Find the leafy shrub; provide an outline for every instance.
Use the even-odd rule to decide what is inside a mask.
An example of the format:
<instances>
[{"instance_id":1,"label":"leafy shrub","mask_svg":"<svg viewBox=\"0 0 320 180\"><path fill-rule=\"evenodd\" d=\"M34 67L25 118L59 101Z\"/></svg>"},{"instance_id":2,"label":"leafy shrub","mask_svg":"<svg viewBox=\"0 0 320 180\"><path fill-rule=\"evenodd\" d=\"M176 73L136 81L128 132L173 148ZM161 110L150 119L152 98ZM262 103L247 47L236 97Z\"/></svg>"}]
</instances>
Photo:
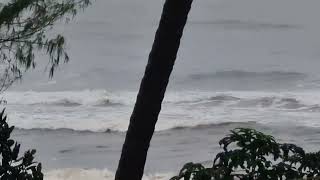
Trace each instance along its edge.
<instances>
[{"instance_id":1,"label":"leafy shrub","mask_svg":"<svg viewBox=\"0 0 320 180\"><path fill-rule=\"evenodd\" d=\"M320 179L320 151L316 153L306 153L302 148L297 146L297 145L284 143L284 144L277 143L273 137L269 135L266 135L253 129L245 128L236 128L227 136L220 140L219 144L223 147L223 152L218 153L214 159L212 167L204 167L202 164L190 163L185 164L178 175L170 179L173 180L230 180L234 179L247 180L260 180L305 179Z\"/></svg>"},{"instance_id":2,"label":"leafy shrub","mask_svg":"<svg viewBox=\"0 0 320 180\"><path fill-rule=\"evenodd\" d=\"M29 150L25 152L24 156L20 157L19 156L20 144L9 138L14 128L14 126L9 127L7 120L7 116L4 115L4 109L0 114L0 160L1 158L0 166L0 180L43 180L43 175L41 171L41 163L37 163L33 161L34 159L35 150Z\"/></svg>"}]
</instances>

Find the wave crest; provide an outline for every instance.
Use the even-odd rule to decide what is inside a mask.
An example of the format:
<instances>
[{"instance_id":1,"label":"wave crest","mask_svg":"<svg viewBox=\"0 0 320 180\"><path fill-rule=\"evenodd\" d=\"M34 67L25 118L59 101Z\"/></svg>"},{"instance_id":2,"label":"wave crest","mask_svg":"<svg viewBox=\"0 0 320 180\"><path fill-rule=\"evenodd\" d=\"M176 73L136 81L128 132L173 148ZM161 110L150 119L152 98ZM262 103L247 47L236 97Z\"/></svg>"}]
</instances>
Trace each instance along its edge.
<instances>
[{"instance_id":1,"label":"wave crest","mask_svg":"<svg viewBox=\"0 0 320 180\"><path fill-rule=\"evenodd\" d=\"M160 117L155 130L160 131L176 129L183 127L196 127L209 124L218 124L224 122L237 122L254 121L258 123L273 123L279 120L269 115L279 114L280 118L290 117L290 121L302 121L299 119L305 119L310 121L310 126L319 126L319 122L314 119L320 111L320 95L315 92L272 92L243 91L225 92L180 91L178 92L167 92ZM115 94L102 92L90 91L83 92L56 92L44 93L28 92L12 93L8 102L7 108L12 112L9 116L12 122L17 128L35 130L44 129L49 131L50 129L59 131L65 129L73 130L79 132L112 132L125 132L128 127L130 115L134 106L135 92L128 92ZM39 104L32 106L28 105L36 102ZM48 103L44 106L41 104L43 102ZM300 116L303 111L304 117ZM48 104L51 105L48 109Z\"/></svg>"},{"instance_id":2,"label":"wave crest","mask_svg":"<svg viewBox=\"0 0 320 180\"><path fill-rule=\"evenodd\" d=\"M106 106L123 105L126 103L126 99L122 98L115 94L109 93L105 91L101 90L95 90L93 91L87 90L83 91L72 91L50 92L37 92L33 91L25 92L8 92L4 95L9 105L34 105L57 106L72 107L81 106Z\"/></svg>"},{"instance_id":3,"label":"wave crest","mask_svg":"<svg viewBox=\"0 0 320 180\"><path fill-rule=\"evenodd\" d=\"M190 78L193 79L197 80L204 79L219 78L228 79L232 78L236 79L243 78L258 78L273 79L284 80L282 79L291 80L297 80L304 79L308 76L306 74L298 72L280 71L274 71L258 72L254 72L238 70L231 70L227 71L219 71L212 73L204 73L194 74L190 75Z\"/></svg>"}]
</instances>

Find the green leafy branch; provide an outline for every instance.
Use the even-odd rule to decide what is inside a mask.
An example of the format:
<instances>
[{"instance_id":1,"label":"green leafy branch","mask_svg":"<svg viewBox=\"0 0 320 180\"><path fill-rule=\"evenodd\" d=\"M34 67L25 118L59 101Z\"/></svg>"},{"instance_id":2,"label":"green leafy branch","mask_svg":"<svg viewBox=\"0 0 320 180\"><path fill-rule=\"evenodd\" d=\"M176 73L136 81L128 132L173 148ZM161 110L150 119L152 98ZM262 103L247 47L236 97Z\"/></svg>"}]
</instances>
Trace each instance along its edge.
<instances>
[{"instance_id":1,"label":"green leafy branch","mask_svg":"<svg viewBox=\"0 0 320 180\"><path fill-rule=\"evenodd\" d=\"M23 72L36 66L35 57L35 51L42 51L49 56L49 61L48 66L49 72L49 77L52 77L57 66L62 62L69 62L69 57L65 48L66 43L65 39L62 35L48 36L47 33L57 21L65 20L67 22L76 15L78 11L86 7L90 4L90 0L12 0L6 4L0 4L0 83L1 87L0 92L4 91L8 87L16 80L21 78Z\"/></svg>"},{"instance_id":2,"label":"green leafy branch","mask_svg":"<svg viewBox=\"0 0 320 180\"><path fill-rule=\"evenodd\" d=\"M239 128L232 130L230 134L220 140L219 144L223 147L223 151L217 154L213 162L213 166L208 168L203 166L202 164L188 163L183 167L179 174L170 180L230 180L234 179L247 180L260 180L305 179L320 179L320 152L312 153L307 153L300 147L296 145L284 143L285 144L277 143L273 136L267 135L253 129L245 128Z\"/></svg>"}]
</instances>

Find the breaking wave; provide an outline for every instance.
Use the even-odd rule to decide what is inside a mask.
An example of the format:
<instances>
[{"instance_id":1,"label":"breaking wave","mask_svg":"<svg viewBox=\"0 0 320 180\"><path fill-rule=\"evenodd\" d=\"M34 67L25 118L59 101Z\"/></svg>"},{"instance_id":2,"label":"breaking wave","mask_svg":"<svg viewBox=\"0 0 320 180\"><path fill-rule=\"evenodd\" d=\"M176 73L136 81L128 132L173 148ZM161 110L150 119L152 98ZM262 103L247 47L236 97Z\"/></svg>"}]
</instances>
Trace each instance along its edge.
<instances>
[{"instance_id":1,"label":"breaking wave","mask_svg":"<svg viewBox=\"0 0 320 180\"><path fill-rule=\"evenodd\" d=\"M155 130L160 131L183 128L195 128L214 125L218 125L224 123L243 123L252 122L265 124L283 122L292 122L306 126L311 126L320 127L318 119L320 111L320 93L316 92L272 92L250 91L219 92L201 91L176 91L167 93L165 98L157 125ZM86 90L84 91L52 92L6 92L5 97L8 102L6 106L10 122L18 128L28 130L70 130L80 132L124 132L127 130L131 113L133 108L136 96L136 92L110 92L102 90Z\"/></svg>"},{"instance_id":2,"label":"breaking wave","mask_svg":"<svg viewBox=\"0 0 320 180\"><path fill-rule=\"evenodd\" d=\"M35 105L56 106L72 107L79 106L105 106L124 105L131 102L125 102L128 100L124 97L123 99L119 94L113 94L103 90L85 90L83 91L72 91L50 92L38 92L34 91L24 92L9 92L4 95L4 97L7 101L9 105L30 105L37 106Z\"/></svg>"},{"instance_id":3,"label":"breaking wave","mask_svg":"<svg viewBox=\"0 0 320 180\"><path fill-rule=\"evenodd\" d=\"M307 78L307 75L303 73L297 72L277 71L256 72L245 71L239 70L230 70L228 71L219 71L212 73L204 73L194 74L190 75L190 78L193 79L197 80L202 79L219 78L228 79L233 78L237 79L242 78L257 78L262 79L262 78L266 79L275 80L298 80Z\"/></svg>"},{"instance_id":4,"label":"breaking wave","mask_svg":"<svg viewBox=\"0 0 320 180\"><path fill-rule=\"evenodd\" d=\"M201 105L199 104L213 105L227 107L252 108L272 108L282 110L316 110L320 105L320 101L314 100L314 102L308 102L308 99L303 99L303 97L294 97L294 95L277 95L276 93L272 94L264 93L266 94L254 95L250 96L239 93L239 96L224 94L223 93L214 96L210 96L202 98L195 99L188 101L179 101L175 103L180 104L192 104ZM309 101L311 98L309 96Z\"/></svg>"},{"instance_id":5,"label":"breaking wave","mask_svg":"<svg viewBox=\"0 0 320 180\"><path fill-rule=\"evenodd\" d=\"M178 130L191 129L196 130L216 128L227 126L233 126L231 125L240 126L248 126L256 124L256 122L254 121L249 121L247 122L225 122L209 124L201 124L190 127L186 126L180 126L174 127L170 130Z\"/></svg>"}]
</instances>

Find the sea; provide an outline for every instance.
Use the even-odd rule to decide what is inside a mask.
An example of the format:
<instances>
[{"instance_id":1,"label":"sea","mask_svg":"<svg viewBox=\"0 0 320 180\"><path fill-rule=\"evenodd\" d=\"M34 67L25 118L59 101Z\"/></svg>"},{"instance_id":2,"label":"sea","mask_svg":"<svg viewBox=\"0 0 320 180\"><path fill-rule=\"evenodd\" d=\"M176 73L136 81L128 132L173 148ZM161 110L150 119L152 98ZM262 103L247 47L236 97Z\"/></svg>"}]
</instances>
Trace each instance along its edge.
<instances>
[{"instance_id":1,"label":"sea","mask_svg":"<svg viewBox=\"0 0 320 180\"><path fill-rule=\"evenodd\" d=\"M222 150L218 142L233 129L239 127L250 127L274 136L280 142L290 142L304 147L306 151L318 151L320 147L320 38L319 8L320 0L195 0L185 29L177 59L167 90L146 163L144 180L166 180L178 173L183 164L191 161L210 165L216 154ZM45 68L49 60L42 51L37 54L37 67L25 73L21 81L17 82L1 96L8 103L1 106L6 108L10 124L16 127L13 136L22 146L22 150L36 148L36 161L43 163L45 180L110 180L114 177L129 121L160 17L164 0L94 0L91 6L82 11L69 23L58 22L48 35L63 34L67 40L67 49L71 59L69 63L60 65L51 80Z\"/></svg>"}]
</instances>

